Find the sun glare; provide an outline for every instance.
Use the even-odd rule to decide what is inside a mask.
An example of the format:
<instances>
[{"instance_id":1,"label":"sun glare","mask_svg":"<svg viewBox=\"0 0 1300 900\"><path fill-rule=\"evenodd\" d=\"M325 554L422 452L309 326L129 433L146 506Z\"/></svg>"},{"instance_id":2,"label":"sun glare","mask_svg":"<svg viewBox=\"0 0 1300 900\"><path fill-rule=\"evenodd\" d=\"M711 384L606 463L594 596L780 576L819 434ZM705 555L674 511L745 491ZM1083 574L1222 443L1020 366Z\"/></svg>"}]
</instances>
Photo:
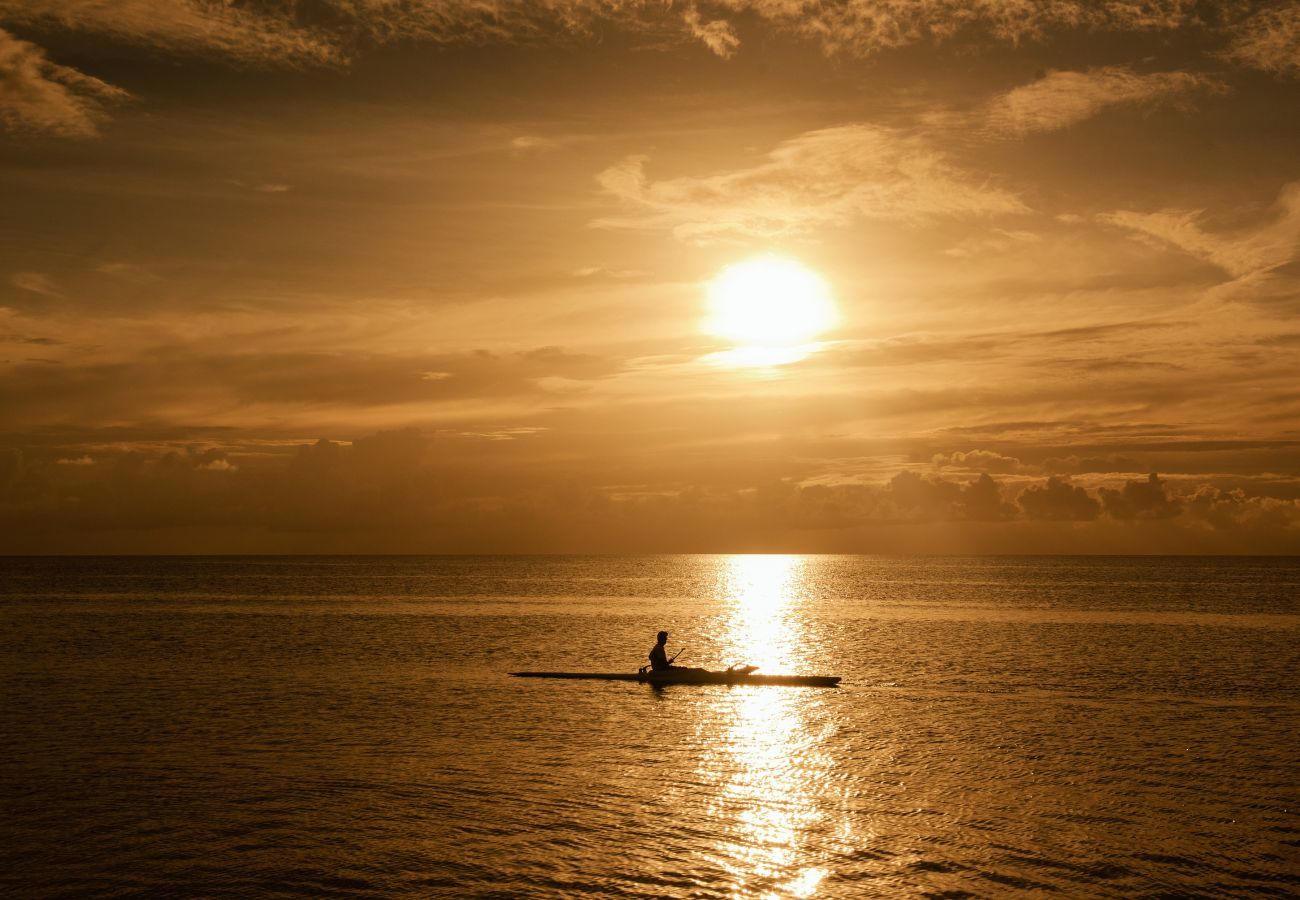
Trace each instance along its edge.
<instances>
[{"instance_id":1,"label":"sun glare","mask_svg":"<svg viewBox=\"0 0 1300 900\"><path fill-rule=\"evenodd\" d=\"M728 362L740 365L779 365L808 355L810 342L836 324L838 313L827 284L819 275L796 261L781 257L765 256L738 263L725 268L711 283L709 289L709 315L704 324L707 333L735 342L735 348L722 354Z\"/></svg>"}]
</instances>

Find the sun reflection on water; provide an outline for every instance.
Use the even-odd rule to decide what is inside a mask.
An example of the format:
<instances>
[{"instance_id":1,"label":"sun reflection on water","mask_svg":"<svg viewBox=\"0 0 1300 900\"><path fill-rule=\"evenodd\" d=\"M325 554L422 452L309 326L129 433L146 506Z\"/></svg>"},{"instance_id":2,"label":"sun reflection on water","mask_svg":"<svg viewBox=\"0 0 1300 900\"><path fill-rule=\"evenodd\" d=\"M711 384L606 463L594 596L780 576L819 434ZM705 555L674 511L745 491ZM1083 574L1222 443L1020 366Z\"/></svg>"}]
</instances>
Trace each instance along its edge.
<instances>
[{"instance_id":1,"label":"sun reflection on water","mask_svg":"<svg viewBox=\"0 0 1300 900\"><path fill-rule=\"evenodd\" d=\"M810 715L820 701L806 689L741 687L728 690L719 697L713 749L705 760L702 774L717 786L709 814L720 826L720 839L710 855L731 876L734 896L814 896L827 873L822 855L812 852L813 835L826 829L818 796L830 778L831 762L825 748L826 733L810 724ZM804 594L803 559L797 556L744 555L725 558L720 578L725 619L724 648L734 656L767 671L794 670L808 655L798 608Z\"/></svg>"},{"instance_id":2,"label":"sun reflection on water","mask_svg":"<svg viewBox=\"0 0 1300 900\"><path fill-rule=\"evenodd\" d=\"M781 555L738 555L727 558L722 576L723 601L727 611L725 646L738 659L760 667L761 671L769 673L788 669L788 657L798 651L797 642L802 630L793 611L801 594L803 559L797 556Z\"/></svg>"}]
</instances>

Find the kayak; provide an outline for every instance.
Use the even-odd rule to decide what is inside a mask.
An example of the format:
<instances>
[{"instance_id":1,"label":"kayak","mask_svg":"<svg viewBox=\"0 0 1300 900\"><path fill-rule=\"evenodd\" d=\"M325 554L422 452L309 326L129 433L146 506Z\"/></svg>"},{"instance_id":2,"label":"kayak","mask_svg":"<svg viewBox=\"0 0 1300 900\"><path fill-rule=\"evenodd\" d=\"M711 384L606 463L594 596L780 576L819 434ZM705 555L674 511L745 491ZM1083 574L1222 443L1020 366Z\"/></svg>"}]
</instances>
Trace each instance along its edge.
<instances>
[{"instance_id":1,"label":"kayak","mask_svg":"<svg viewBox=\"0 0 1300 900\"><path fill-rule=\"evenodd\" d=\"M713 684L742 685L835 687L842 679L838 676L788 675L755 674L754 667L747 666L720 671L684 668L665 671L637 673L556 672L513 672L509 674L515 677L627 681L651 684L656 686L677 684L688 685Z\"/></svg>"}]
</instances>

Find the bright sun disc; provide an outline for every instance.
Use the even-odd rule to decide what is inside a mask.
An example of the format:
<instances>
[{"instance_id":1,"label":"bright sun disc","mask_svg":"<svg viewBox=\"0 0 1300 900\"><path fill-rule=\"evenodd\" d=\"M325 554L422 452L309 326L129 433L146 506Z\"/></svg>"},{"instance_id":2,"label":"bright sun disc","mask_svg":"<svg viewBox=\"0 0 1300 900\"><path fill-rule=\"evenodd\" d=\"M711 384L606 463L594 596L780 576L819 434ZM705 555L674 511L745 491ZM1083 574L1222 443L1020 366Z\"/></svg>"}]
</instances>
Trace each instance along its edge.
<instances>
[{"instance_id":1,"label":"bright sun disc","mask_svg":"<svg viewBox=\"0 0 1300 900\"><path fill-rule=\"evenodd\" d=\"M763 257L731 265L723 270L710 285L709 296L710 314L704 325L705 332L730 340L742 347L787 348L805 343L833 326L837 319L837 311L826 282L817 274L795 261L778 257Z\"/></svg>"}]
</instances>

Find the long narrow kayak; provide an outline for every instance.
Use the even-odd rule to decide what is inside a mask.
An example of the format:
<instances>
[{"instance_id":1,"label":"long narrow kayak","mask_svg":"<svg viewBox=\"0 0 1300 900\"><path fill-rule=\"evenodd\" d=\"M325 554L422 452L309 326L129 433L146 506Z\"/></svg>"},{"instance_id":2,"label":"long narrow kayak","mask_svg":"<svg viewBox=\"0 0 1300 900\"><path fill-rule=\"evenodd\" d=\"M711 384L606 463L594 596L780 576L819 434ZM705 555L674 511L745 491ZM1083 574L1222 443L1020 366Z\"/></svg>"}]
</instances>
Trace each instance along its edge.
<instances>
[{"instance_id":1,"label":"long narrow kayak","mask_svg":"<svg viewBox=\"0 0 1300 900\"><path fill-rule=\"evenodd\" d=\"M756 674L746 670L714 671L685 669L678 671L637 673L551 672L514 672L508 674L517 677L602 680L639 682L655 685L686 684L742 684L772 686L793 686L834 687L841 681L840 676L778 675Z\"/></svg>"}]
</instances>

